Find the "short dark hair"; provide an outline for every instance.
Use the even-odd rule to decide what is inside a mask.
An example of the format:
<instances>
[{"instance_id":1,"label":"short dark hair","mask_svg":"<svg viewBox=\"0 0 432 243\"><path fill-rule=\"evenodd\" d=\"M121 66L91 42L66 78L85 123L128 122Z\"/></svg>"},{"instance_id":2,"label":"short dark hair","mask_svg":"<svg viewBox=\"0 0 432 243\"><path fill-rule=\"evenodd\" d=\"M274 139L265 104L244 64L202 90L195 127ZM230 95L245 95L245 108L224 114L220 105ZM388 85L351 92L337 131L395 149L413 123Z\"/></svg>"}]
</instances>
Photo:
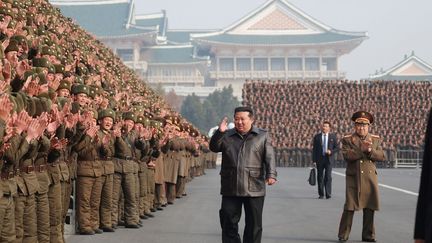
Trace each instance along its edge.
<instances>
[{"instance_id":1,"label":"short dark hair","mask_svg":"<svg viewBox=\"0 0 432 243\"><path fill-rule=\"evenodd\" d=\"M332 126L330 122L329 121L325 121L324 120L323 125L326 124L328 124L330 128Z\"/></svg>"},{"instance_id":2,"label":"short dark hair","mask_svg":"<svg viewBox=\"0 0 432 243\"><path fill-rule=\"evenodd\" d=\"M249 117L253 117L253 109L251 107L247 106L242 106L240 107L236 107L234 111L234 115L238 112L249 112Z\"/></svg>"}]
</instances>

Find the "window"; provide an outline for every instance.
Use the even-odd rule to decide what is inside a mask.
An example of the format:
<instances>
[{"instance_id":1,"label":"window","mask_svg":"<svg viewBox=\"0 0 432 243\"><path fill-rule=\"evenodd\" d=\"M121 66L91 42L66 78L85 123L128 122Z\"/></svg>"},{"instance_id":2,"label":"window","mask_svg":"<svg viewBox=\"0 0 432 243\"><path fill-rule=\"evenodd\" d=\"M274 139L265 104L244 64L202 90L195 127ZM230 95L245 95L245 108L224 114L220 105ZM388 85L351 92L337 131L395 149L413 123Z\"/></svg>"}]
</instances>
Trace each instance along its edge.
<instances>
[{"instance_id":1,"label":"window","mask_svg":"<svg viewBox=\"0 0 432 243\"><path fill-rule=\"evenodd\" d=\"M285 59L283 58L271 58L271 70L274 71L284 71L285 69Z\"/></svg>"},{"instance_id":2,"label":"window","mask_svg":"<svg viewBox=\"0 0 432 243\"><path fill-rule=\"evenodd\" d=\"M288 58L288 70L293 71L299 71L303 70L302 63L302 58Z\"/></svg>"},{"instance_id":3,"label":"window","mask_svg":"<svg viewBox=\"0 0 432 243\"><path fill-rule=\"evenodd\" d=\"M305 61L305 70L308 71L319 71L319 58L306 58Z\"/></svg>"},{"instance_id":4,"label":"window","mask_svg":"<svg viewBox=\"0 0 432 243\"><path fill-rule=\"evenodd\" d=\"M268 69L268 59L266 58L254 58L254 70L257 71L267 71Z\"/></svg>"},{"instance_id":5,"label":"window","mask_svg":"<svg viewBox=\"0 0 432 243\"><path fill-rule=\"evenodd\" d=\"M238 58L236 59L237 63L237 71L250 71L251 69L251 59L249 58Z\"/></svg>"},{"instance_id":6,"label":"window","mask_svg":"<svg viewBox=\"0 0 432 243\"><path fill-rule=\"evenodd\" d=\"M124 61L133 61L133 49L117 49L117 55Z\"/></svg>"},{"instance_id":7,"label":"window","mask_svg":"<svg viewBox=\"0 0 432 243\"><path fill-rule=\"evenodd\" d=\"M220 71L233 71L234 69L234 63L233 58L220 58L219 63L220 67Z\"/></svg>"},{"instance_id":8,"label":"window","mask_svg":"<svg viewBox=\"0 0 432 243\"><path fill-rule=\"evenodd\" d=\"M322 58L322 70L325 71L336 71L337 69L337 62L336 58Z\"/></svg>"}]
</instances>

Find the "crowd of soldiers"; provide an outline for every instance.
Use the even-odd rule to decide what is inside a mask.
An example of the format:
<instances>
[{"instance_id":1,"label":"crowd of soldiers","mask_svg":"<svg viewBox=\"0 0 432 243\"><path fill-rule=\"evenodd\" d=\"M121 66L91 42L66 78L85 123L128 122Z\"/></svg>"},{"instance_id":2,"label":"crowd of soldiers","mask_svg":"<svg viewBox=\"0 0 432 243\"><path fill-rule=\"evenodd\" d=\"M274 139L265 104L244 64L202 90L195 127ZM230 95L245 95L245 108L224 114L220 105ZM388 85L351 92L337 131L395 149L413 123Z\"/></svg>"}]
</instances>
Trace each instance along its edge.
<instances>
[{"instance_id":1,"label":"crowd of soldiers","mask_svg":"<svg viewBox=\"0 0 432 243\"><path fill-rule=\"evenodd\" d=\"M418 132L425 130L426 116L432 103L431 97L432 93L432 83L428 81L355 81L339 80L317 81L281 81L247 80L243 89L243 104L253 107L256 112L256 125L270 130L273 137L273 144L276 149L280 166L303 166L311 163L312 136L319 131L321 121L326 120L331 122L333 131L337 133L339 137L352 132L349 118L353 110L368 110L376 116L376 123L371 128L373 134L384 134L383 147L387 153L388 162L393 163L398 149L418 150L423 147L424 139L423 133Z\"/></svg>"},{"instance_id":2,"label":"crowd of soldiers","mask_svg":"<svg viewBox=\"0 0 432 243\"><path fill-rule=\"evenodd\" d=\"M79 233L88 235L105 232L113 232L120 225L130 228L139 228L142 224L141 219L155 216L152 211L160 210L186 194L185 183L193 177L204 174L204 167L215 167L215 156L208 150L208 139L204 136L176 112L170 109L160 96L150 89L107 48L69 19L62 16L59 9L53 7L45 0L0 0L0 217L0 242L64 242L64 224L70 204L73 186L76 185L75 199L77 228Z\"/></svg>"}]
</instances>

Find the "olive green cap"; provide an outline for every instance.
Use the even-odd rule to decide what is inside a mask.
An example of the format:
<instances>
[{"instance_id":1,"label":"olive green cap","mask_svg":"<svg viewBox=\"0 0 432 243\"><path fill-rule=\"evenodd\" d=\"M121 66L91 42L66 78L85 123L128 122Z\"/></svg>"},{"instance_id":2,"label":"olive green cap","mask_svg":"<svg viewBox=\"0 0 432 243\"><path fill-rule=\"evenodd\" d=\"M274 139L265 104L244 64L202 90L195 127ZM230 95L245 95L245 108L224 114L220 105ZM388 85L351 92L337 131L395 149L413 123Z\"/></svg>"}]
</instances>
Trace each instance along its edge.
<instances>
[{"instance_id":1,"label":"olive green cap","mask_svg":"<svg viewBox=\"0 0 432 243\"><path fill-rule=\"evenodd\" d=\"M71 91L71 83L66 80L62 80L59 85L57 89L57 90L66 89L70 91Z\"/></svg>"},{"instance_id":2,"label":"olive green cap","mask_svg":"<svg viewBox=\"0 0 432 243\"><path fill-rule=\"evenodd\" d=\"M83 93L87 95L89 95L89 89L86 85L82 84L80 84L72 86L72 90L71 88L72 94L76 94Z\"/></svg>"},{"instance_id":3,"label":"olive green cap","mask_svg":"<svg viewBox=\"0 0 432 243\"><path fill-rule=\"evenodd\" d=\"M33 67L43 67L48 68L52 65L51 64L47 58L41 57L43 58L33 58Z\"/></svg>"},{"instance_id":4,"label":"olive green cap","mask_svg":"<svg viewBox=\"0 0 432 243\"><path fill-rule=\"evenodd\" d=\"M13 51L14 51L18 52L19 51L18 42L15 40L11 40L9 43L9 44L6 48L4 52L7 53Z\"/></svg>"},{"instance_id":5,"label":"olive green cap","mask_svg":"<svg viewBox=\"0 0 432 243\"><path fill-rule=\"evenodd\" d=\"M116 114L113 110L108 108L108 109L99 110L98 117L99 121L100 120L106 117L111 117L114 121L115 119Z\"/></svg>"},{"instance_id":6,"label":"olive green cap","mask_svg":"<svg viewBox=\"0 0 432 243\"><path fill-rule=\"evenodd\" d=\"M54 64L55 69L55 73L59 73L64 74L65 70L65 66L61 64Z\"/></svg>"},{"instance_id":7,"label":"olive green cap","mask_svg":"<svg viewBox=\"0 0 432 243\"><path fill-rule=\"evenodd\" d=\"M131 121L136 122L136 115L132 112L126 112L122 114L122 119L125 120L133 120Z\"/></svg>"}]
</instances>

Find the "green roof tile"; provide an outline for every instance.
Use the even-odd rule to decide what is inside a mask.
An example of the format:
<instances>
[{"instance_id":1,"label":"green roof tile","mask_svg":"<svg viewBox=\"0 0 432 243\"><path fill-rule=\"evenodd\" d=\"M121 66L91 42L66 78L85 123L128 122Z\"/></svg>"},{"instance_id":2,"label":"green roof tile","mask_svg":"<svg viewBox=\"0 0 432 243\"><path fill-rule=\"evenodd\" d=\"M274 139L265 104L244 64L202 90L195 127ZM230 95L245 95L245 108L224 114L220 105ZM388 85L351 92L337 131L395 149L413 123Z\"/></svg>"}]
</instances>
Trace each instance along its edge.
<instances>
[{"instance_id":1,"label":"green roof tile","mask_svg":"<svg viewBox=\"0 0 432 243\"><path fill-rule=\"evenodd\" d=\"M99 37L108 37L140 34L150 32L150 30L144 30L131 27L132 28L126 29L126 25L129 15L130 3L125 2L123 3L104 4L86 5L57 5L61 10L62 14L73 19L81 26L88 31Z\"/></svg>"},{"instance_id":2,"label":"green roof tile","mask_svg":"<svg viewBox=\"0 0 432 243\"><path fill-rule=\"evenodd\" d=\"M199 41L199 40L222 43L233 44L261 45L282 45L293 44L291 45L300 44L315 44L337 42L344 41L348 41L361 38L365 38L366 36L349 35L341 34L333 32L328 32L319 34L295 35L237 35L229 34L225 33L217 35L192 38Z\"/></svg>"}]
</instances>

